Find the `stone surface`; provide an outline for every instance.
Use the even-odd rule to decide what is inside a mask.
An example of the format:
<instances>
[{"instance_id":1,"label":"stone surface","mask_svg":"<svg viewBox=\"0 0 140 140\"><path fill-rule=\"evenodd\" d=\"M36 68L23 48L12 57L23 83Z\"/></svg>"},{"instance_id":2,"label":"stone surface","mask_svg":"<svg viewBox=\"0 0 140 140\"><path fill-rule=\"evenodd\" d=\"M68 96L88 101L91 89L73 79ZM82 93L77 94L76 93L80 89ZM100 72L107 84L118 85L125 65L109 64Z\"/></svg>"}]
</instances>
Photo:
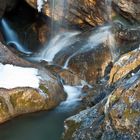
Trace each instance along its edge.
<instances>
[{"instance_id":1,"label":"stone surface","mask_svg":"<svg viewBox=\"0 0 140 140\"><path fill-rule=\"evenodd\" d=\"M100 0L76 0L78 1L70 0L66 0L65 2L61 0L58 0L56 5L55 6L53 16L52 15L51 10L52 12L51 1L52 0L48 0L48 2L44 4L43 9L43 13L48 16L53 18L57 21L63 19L61 18L65 19L65 21L74 24L72 25L77 25L83 28L86 27L90 27L103 24L105 20L109 19L108 18L106 14L104 13L108 12L106 10L106 6L104 0L98 1ZM28 4L35 8L37 8L37 0L26 0ZM67 4L67 6L63 5L66 4Z\"/></svg>"},{"instance_id":2,"label":"stone surface","mask_svg":"<svg viewBox=\"0 0 140 140\"><path fill-rule=\"evenodd\" d=\"M111 65L112 59L113 58L112 55L110 47L110 42L109 42L111 38L108 37L108 29L105 29L105 32L102 33L102 29L98 28L94 30L93 30L80 34L76 36L75 37L77 41L71 45L66 47L59 52L55 57L53 61L61 66L65 66L65 65L68 59L69 61L67 67L69 70L70 71L76 75L82 80L86 81L90 84L92 84L98 82L101 78L105 76L107 68L107 67ZM100 32L101 29L101 34ZM103 57L98 57L101 56ZM107 35L106 33L107 31ZM97 43L96 41L97 39Z\"/></svg>"},{"instance_id":3,"label":"stone surface","mask_svg":"<svg viewBox=\"0 0 140 140\"><path fill-rule=\"evenodd\" d=\"M67 119L65 123L65 130L64 139L71 140L85 140L90 139L94 140L98 139L105 140L117 139L115 140L123 139L121 140L128 139L138 139L140 138L139 129L139 123L138 123L140 118L139 103L139 89L140 91L139 71L136 75L122 82L124 83L118 87L108 97L95 106L84 111L83 111L76 115Z\"/></svg>"},{"instance_id":4,"label":"stone surface","mask_svg":"<svg viewBox=\"0 0 140 140\"><path fill-rule=\"evenodd\" d=\"M0 44L0 62L6 64L12 64L17 66L26 67L32 67L38 69L38 74L41 78L40 83L40 85L38 89L34 89L29 87L22 87L11 89L2 89L2 86L0 89L0 123L1 123L15 116L20 115L26 113L44 110L48 110L53 108L57 106L62 101L66 99L66 94L63 89L63 87L59 81L54 75L44 68L31 63L19 57L12 52L5 46L1 43Z\"/></svg>"},{"instance_id":5,"label":"stone surface","mask_svg":"<svg viewBox=\"0 0 140 140\"><path fill-rule=\"evenodd\" d=\"M114 83L128 74L133 71L135 71L135 70L139 65L140 67L140 49L138 48L139 49L135 49L135 50L125 54L121 56L119 60L116 62L111 70L109 83L112 84Z\"/></svg>"},{"instance_id":6,"label":"stone surface","mask_svg":"<svg viewBox=\"0 0 140 140\"><path fill-rule=\"evenodd\" d=\"M29 113L43 110L47 110L51 109L55 107L59 104L60 100L59 99L57 100L52 97L51 94L47 88L43 87L41 84L39 89L35 89L27 87L23 88L5 89L0 88L0 123L2 123L12 118L13 117L26 113ZM66 98L62 95L64 97L62 100ZM57 94L56 96L58 96Z\"/></svg>"},{"instance_id":7,"label":"stone surface","mask_svg":"<svg viewBox=\"0 0 140 140\"><path fill-rule=\"evenodd\" d=\"M136 62L139 55L140 54L139 49L136 50L131 52L127 54L126 55L126 56L130 54L131 57L126 57L128 58L123 61L120 63L124 63L116 73L120 71L121 70L123 71L127 69L129 71L125 71L122 75L120 72L120 79L116 79L116 83L114 84L113 85L112 90L108 91L107 87L104 87L104 90L107 90L106 94L104 98L98 102L94 104L90 104L90 105L87 110L82 111L76 115L69 118L65 121L65 131L63 135L63 139L66 140L85 140L89 139L95 140L99 139L100 140L113 140L111 139L119 140L123 140L128 139L126 140L140 139L139 126L140 115L139 104L140 100L139 96L140 92L140 65L139 63L135 63ZM93 98L97 97L99 95L98 92L103 93L100 91L95 89L93 94L92 95ZM119 63L121 58L125 58L123 56L115 63ZM136 64L134 66L133 63L134 63ZM130 63L127 62L132 62ZM97 92L97 96L96 95Z\"/></svg>"},{"instance_id":8,"label":"stone surface","mask_svg":"<svg viewBox=\"0 0 140 140\"><path fill-rule=\"evenodd\" d=\"M0 42L0 62L4 64L11 64L19 66L33 67L34 65L31 63L21 58L16 55L11 51L4 45Z\"/></svg>"},{"instance_id":9,"label":"stone surface","mask_svg":"<svg viewBox=\"0 0 140 140\"><path fill-rule=\"evenodd\" d=\"M134 23L134 21L140 22L140 7L139 9L140 5L140 1L138 0L113 0L114 8L117 12L126 18L133 23Z\"/></svg>"}]
</instances>

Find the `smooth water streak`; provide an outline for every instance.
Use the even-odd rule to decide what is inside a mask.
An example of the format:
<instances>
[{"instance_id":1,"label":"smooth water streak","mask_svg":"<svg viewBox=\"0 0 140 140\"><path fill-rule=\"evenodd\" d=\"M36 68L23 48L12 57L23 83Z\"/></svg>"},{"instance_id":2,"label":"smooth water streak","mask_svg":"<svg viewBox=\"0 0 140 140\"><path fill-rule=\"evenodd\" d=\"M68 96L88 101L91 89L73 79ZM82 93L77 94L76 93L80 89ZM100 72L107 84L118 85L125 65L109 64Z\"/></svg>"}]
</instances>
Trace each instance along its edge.
<instances>
[{"instance_id":1,"label":"smooth water streak","mask_svg":"<svg viewBox=\"0 0 140 140\"><path fill-rule=\"evenodd\" d=\"M39 54L38 53L37 59L40 60L44 60L49 62L53 62L53 60L56 54L62 50L63 49L72 44L76 41L76 38L72 38L78 34L80 33L78 32L64 32L66 33L62 33L54 37L44 49L43 48Z\"/></svg>"},{"instance_id":2,"label":"smooth water streak","mask_svg":"<svg viewBox=\"0 0 140 140\"><path fill-rule=\"evenodd\" d=\"M31 52L26 48L24 47L26 46L23 46L19 39L18 35L17 34L10 26L6 19L1 19L0 22L2 28L2 32L6 41L7 45L13 46L14 47L19 51L25 54L30 54L33 52Z\"/></svg>"}]
</instances>

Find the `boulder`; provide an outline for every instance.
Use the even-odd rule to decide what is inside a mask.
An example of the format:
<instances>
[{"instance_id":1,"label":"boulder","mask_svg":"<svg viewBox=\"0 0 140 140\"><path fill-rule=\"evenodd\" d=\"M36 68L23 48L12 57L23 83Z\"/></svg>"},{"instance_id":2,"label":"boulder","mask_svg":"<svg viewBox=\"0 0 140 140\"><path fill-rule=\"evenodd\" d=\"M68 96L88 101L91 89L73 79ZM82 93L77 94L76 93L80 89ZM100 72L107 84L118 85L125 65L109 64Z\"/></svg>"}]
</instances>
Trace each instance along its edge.
<instances>
[{"instance_id":1,"label":"boulder","mask_svg":"<svg viewBox=\"0 0 140 140\"><path fill-rule=\"evenodd\" d=\"M0 46L0 62L4 64L1 64L2 73L7 74L8 71L8 73L10 77L8 77L8 75L4 75L0 78L4 78L0 82L0 123L4 122L12 117L26 113L44 110L48 110L53 108L60 104L60 102L65 100L66 99L66 95L63 89L63 86L55 76L47 70L41 66L38 66L27 61L19 57L14 54L5 46L1 43ZM24 80L30 80L31 76L32 78L32 73L29 73L33 70L36 71L36 78L32 82L33 84L36 80L37 77L39 84L38 86L34 86L30 85L30 83L23 85L24 82L29 82ZM22 75L18 77L19 74L16 74L16 72L21 72ZM9 78L8 82L13 82L11 83L6 83L4 82L8 80L5 78ZM16 80L20 81L18 82L23 82L22 84L16 83ZM14 77L15 73L17 77ZM13 79L15 81L10 81ZM30 70L25 70L28 69ZM14 70L13 72L11 71Z\"/></svg>"},{"instance_id":2,"label":"boulder","mask_svg":"<svg viewBox=\"0 0 140 140\"><path fill-rule=\"evenodd\" d=\"M6 46L0 42L0 62L4 64L11 64L19 66L31 67L35 67L35 65L21 58L16 55L10 50L6 47L8 46Z\"/></svg>"},{"instance_id":3,"label":"boulder","mask_svg":"<svg viewBox=\"0 0 140 140\"><path fill-rule=\"evenodd\" d=\"M128 19L129 21L133 23L136 22L140 23L140 7L139 9L140 5L140 1L138 0L113 0L113 8L120 14L124 17Z\"/></svg>"},{"instance_id":4,"label":"boulder","mask_svg":"<svg viewBox=\"0 0 140 140\"><path fill-rule=\"evenodd\" d=\"M136 139L140 139L139 128L140 112L139 107L140 97L139 99L140 89L140 69L139 56L140 52L138 48L121 56L115 63L110 73L110 77L111 85L105 85L107 84L97 86L93 89L88 92L89 96L85 97L86 101L86 105L88 108L69 118L65 122L65 131L63 135L63 139L72 140L85 140L90 139L95 140L99 139L100 140L113 140L111 139L119 140L130 139L128 140Z\"/></svg>"},{"instance_id":5,"label":"boulder","mask_svg":"<svg viewBox=\"0 0 140 140\"><path fill-rule=\"evenodd\" d=\"M140 49L138 49L140 48L136 49L132 51L121 56L118 61L114 64L112 70L111 68L109 83L112 84L116 82L120 79L126 76L127 75L131 72L133 74L135 73L135 69L137 69L140 65Z\"/></svg>"},{"instance_id":6,"label":"boulder","mask_svg":"<svg viewBox=\"0 0 140 140\"><path fill-rule=\"evenodd\" d=\"M140 41L140 30L139 26L135 26L135 27L130 25L126 25L120 22L114 22L113 25L113 31L115 35L116 47L117 45L118 51L120 54L121 55L125 53L127 53L139 47Z\"/></svg>"},{"instance_id":7,"label":"boulder","mask_svg":"<svg viewBox=\"0 0 140 140\"><path fill-rule=\"evenodd\" d=\"M117 83L112 91L98 103L92 107L89 108L83 111L82 111L76 115L66 119L65 124L65 131L63 135L63 139L66 140L85 140L90 139L95 140L99 139L100 140L113 140L111 139L120 140L125 140L140 139L139 128L140 112L139 107L140 97L139 99L140 89L140 70L138 65L137 71L136 69L135 74L128 74L124 77L121 79L117 81ZM121 67L124 69L125 65ZM131 60L131 58L128 59Z\"/></svg>"},{"instance_id":8,"label":"boulder","mask_svg":"<svg viewBox=\"0 0 140 140\"><path fill-rule=\"evenodd\" d=\"M111 64L113 60L112 51L112 46L110 42L114 41L113 40L113 35L111 36L109 27L107 26L103 27L100 27L93 30L88 31L83 33L76 36L74 36L73 41L74 39L76 40L74 43L67 46L58 53L55 56L53 60L55 64L59 64L60 66L64 66L64 68L68 68L72 73L76 75L82 80L87 81L87 83L91 84L99 82L101 78L103 78L108 73L107 71L108 67L111 67Z\"/></svg>"}]
</instances>

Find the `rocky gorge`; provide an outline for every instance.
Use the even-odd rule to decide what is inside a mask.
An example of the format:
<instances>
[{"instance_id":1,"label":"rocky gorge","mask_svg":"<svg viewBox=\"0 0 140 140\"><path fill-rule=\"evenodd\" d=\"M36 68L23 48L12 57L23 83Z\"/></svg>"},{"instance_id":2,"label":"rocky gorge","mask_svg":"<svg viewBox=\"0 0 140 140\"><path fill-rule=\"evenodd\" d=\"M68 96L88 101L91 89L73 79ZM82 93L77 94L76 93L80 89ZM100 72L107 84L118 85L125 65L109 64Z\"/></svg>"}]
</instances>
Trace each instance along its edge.
<instances>
[{"instance_id":1,"label":"rocky gorge","mask_svg":"<svg viewBox=\"0 0 140 140\"><path fill-rule=\"evenodd\" d=\"M140 1L138 0L50 0L24 0L20 1L16 0L0 0L0 123L4 123L8 120L12 120L14 117L28 113L46 110L48 112L55 108L72 111L75 106L75 111L71 114L63 118L64 124L64 128L61 132L61 137L47 139L52 140L121 140L140 140L139 124L140 118L140 100L139 96L140 92ZM46 140L48 136L40 137L33 138L36 140ZM11 140L17 140L16 138L11 139L7 137L1 137L0 133L0 139ZM76 107L77 102L81 105Z\"/></svg>"}]
</instances>

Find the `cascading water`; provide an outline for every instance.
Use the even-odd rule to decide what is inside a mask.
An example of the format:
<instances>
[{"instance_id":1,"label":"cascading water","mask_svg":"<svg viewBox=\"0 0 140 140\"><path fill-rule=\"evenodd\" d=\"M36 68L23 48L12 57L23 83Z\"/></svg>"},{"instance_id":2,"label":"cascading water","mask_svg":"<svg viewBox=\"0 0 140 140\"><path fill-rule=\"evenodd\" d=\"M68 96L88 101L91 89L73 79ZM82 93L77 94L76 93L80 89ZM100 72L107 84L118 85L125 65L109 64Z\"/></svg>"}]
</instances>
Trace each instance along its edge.
<instances>
[{"instance_id":1,"label":"cascading water","mask_svg":"<svg viewBox=\"0 0 140 140\"><path fill-rule=\"evenodd\" d=\"M111 35L108 36L108 46L109 46L112 57L112 60L115 61L115 60L118 56L119 54L116 47L116 41L114 35L111 30L113 29L110 29ZM113 27L112 14L112 0L105 0L106 13L108 22L109 23L111 27Z\"/></svg>"},{"instance_id":2,"label":"cascading water","mask_svg":"<svg viewBox=\"0 0 140 140\"><path fill-rule=\"evenodd\" d=\"M50 0L51 12L51 38L52 38L59 33L63 25L64 19L63 17L65 17L65 15L67 12L65 6L67 7L68 6L67 4L67 0ZM59 15L58 13L59 11ZM66 27L66 24L65 25Z\"/></svg>"},{"instance_id":3,"label":"cascading water","mask_svg":"<svg viewBox=\"0 0 140 140\"><path fill-rule=\"evenodd\" d=\"M5 19L1 19L0 22L2 28L1 29L3 33L5 40L7 44L8 45L13 46L19 51L25 54L30 54L33 53L29 51L29 50L22 46L22 44L19 39L18 36L14 30L13 30Z\"/></svg>"},{"instance_id":4,"label":"cascading water","mask_svg":"<svg viewBox=\"0 0 140 140\"><path fill-rule=\"evenodd\" d=\"M65 33L61 33L53 38L46 47L42 50L41 51L39 55L36 57L40 60L44 60L49 62L53 62L53 60L56 54L63 49L68 46L72 44L76 41L76 38L73 38L80 32L67 32Z\"/></svg>"},{"instance_id":5,"label":"cascading water","mask_svg":"<svg viewBox=\"0 0 140 140\"><path fill-rule=\"evenodd\" d=\"M112 0L105 0L105 3L106 11L107 18L111 24L112 20Z\"/></svg>"}]
</instances>

